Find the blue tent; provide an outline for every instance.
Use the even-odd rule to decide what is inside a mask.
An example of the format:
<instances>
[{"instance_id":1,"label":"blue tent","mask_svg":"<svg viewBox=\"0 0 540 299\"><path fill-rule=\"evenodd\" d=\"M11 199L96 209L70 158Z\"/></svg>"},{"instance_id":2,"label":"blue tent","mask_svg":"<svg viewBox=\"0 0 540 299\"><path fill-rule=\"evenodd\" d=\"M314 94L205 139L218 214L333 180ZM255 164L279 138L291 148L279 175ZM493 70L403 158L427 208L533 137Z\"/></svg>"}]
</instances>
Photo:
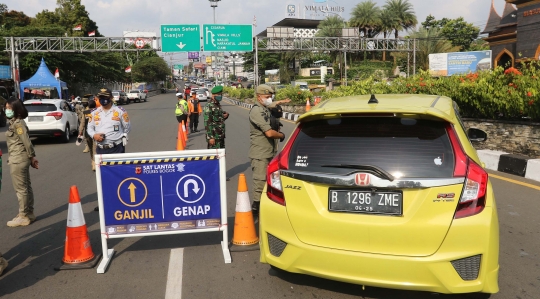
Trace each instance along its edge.
<instances>
[{"instance_id":1,"label":"blue tent","mask_svg":"<svg viewBox=\"0 0 540 299\"><path fill-rule=\"evenodd\" d=\"M20 94L25 96L24 89L32 89L49 90L53 91L56 90L58 97L67 99L67 84L61 80L57 80L54 76L50 71L45 63L44 59L42 57L41 63L38 69L34 75L29 79L25 81L20 83Z\"/></svg>"}]
</instances>

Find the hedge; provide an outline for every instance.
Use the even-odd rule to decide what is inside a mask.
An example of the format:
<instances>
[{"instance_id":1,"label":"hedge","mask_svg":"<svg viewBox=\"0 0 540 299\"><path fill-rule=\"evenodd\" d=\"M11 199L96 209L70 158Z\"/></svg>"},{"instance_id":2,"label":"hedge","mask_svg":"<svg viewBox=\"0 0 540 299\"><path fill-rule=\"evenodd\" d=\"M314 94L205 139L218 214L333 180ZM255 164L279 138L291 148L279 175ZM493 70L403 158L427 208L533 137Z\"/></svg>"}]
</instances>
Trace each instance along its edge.
<instances>
[{"instance_id":1,"label":"hedge","mask_svg":"<svg viewBox=\"0 0 540 299\"><path fill-rule=\"evenodd\" d=\"M495 119L524 120L540 121L540 103L539 99L540 93L540 62L532 62L527 65L521 65L520 70L513 68L505 70L500 66L491 71L485 71L463 75L435 78L430 76L428 72L422 72L417 75L406 78L398 78L390 83L377 81L372 77L362 81L353 82L347 86L341 86L333 91L323 93L323 99L353 95L380 94L430 94L450 97L460 106L461 114L465 117Z\"/></svg>"}]
</instances>

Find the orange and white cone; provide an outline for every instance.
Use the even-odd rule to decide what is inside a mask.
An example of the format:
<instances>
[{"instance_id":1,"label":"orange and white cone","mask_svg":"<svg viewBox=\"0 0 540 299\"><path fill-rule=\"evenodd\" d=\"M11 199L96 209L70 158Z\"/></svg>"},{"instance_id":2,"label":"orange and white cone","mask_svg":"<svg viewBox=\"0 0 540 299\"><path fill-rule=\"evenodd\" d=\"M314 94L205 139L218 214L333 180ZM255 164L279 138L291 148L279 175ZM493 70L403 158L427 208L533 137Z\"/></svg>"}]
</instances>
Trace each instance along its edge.
<instances>
[{"instance_id":1,"label":"orange and white cone","mask_svg":"<svg viewBox=\"0 0 540 299\"><path fill-rule=\"evenodd\" d=\"M306 112L309 112L311 108L310 100L308 97L306 100L306 104L305 108Z\"/></svg>"},{"instance_id":2,"label":"orange and white cone","mask_svg":"<svg viewBox=\"0 0 540 299\"><path fill-rule=\"evenodd\" d=\"M185 142L183 133L182 129L183 125L183 121L182 123L179 123L177 137L177 143L176 150L178 150L180 151L185 149Z\"/></svg>"},{"instance_id":3,"label":"orange and white cone","mask_svg":"<svg viewBox=\"0 0 540 299\"><path fill-rule=\"evenodd\" d=\"M248 190L245 175L241 173L239 176L237 197L234 230L232 242L230 249L230 251L242 251L259 250L259 239L256 234L254 221L250 203Z\"/></svg>"},{"instance_id":4,"label":"orange and white cone","mask_svg":"<svg viewBox=\"0 0 540 299\"><path fill-rule=\"evenodd\" d=\"M72 186L70 190L67 224L64 256L62 260L64 264L55 270L88 269L95 267L102 254L96 255L93 252L86 225L78 191L77 186Z\"/></svg>"},{"instance_id":5,"label":"orange and white cone","mask_svg":"<svg viewBox=\"0 0 540 299\"><path fill-rule=\"evenodd\" d=\"M187 121L184 125L184 121L182 121L182 131L186 145L187 145L188 139L187 130L186 132Z\"/></svg>"}]
</instances>

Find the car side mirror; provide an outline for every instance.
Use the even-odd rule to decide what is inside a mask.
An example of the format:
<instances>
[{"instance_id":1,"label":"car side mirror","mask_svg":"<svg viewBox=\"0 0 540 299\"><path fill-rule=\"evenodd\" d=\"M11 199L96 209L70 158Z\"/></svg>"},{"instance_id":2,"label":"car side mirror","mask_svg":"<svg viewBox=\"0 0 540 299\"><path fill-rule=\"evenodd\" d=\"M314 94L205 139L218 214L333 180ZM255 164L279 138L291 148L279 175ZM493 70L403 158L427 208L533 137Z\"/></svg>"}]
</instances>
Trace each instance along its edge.
<instances>
[{"instance_id":1,"label":"car side mirror","mask_svg":"<svg viewBox=\"0 0 540 299\"><path fill-rule=\"evenodd\" d=\"M470 141L477 142L483 142L487 140L487 133L484 131L479 129L473 128L471 128L467 130L467 135Z\"/></svg>"}]
</instances>

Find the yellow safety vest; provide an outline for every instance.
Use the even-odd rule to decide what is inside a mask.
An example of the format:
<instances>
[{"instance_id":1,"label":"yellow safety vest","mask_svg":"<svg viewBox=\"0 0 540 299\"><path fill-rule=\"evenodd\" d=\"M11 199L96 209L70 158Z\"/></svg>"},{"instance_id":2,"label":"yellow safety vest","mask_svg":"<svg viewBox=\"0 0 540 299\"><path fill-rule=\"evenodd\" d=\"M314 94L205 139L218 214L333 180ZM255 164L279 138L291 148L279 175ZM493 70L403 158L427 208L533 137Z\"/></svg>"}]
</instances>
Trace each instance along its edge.
<instances>
[{"instance_id":1,"label":"yellow safety vest","mask_svg":"<svg viewBox=\"0 0 540 299\"><path fill-rule=\"evenodd\" d=\"M180 116L184 114L180 106L181 104L184 108L184 112L185 111L187 115L188 109L188 104L186 100L182 99L176 105L175 114L178 116Z\"/></svg>"}]
</instances>

